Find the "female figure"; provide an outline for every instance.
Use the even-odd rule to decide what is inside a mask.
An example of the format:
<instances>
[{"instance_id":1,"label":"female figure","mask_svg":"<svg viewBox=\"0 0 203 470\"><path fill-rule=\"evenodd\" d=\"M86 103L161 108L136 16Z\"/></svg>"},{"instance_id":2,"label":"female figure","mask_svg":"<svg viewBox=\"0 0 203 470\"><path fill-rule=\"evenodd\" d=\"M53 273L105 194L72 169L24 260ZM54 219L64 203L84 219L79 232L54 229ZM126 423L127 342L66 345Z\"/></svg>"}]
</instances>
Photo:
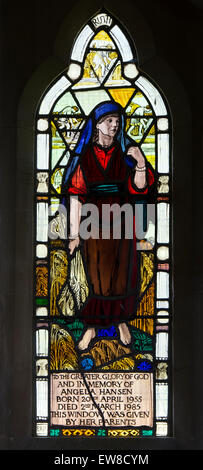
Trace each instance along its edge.
<instances>
[{"instance_id":1,"label":"female figure","mask_svg":"<svg viewBox=\"0 0 203 470\"><path fill-rule=\"evenodd\" d=\"M124 121L121 108L117 103L106 102L101 104L95 108L87 123L76 151L79 156L78 163L67 183L65 178L65 190L70 199L70 225L69 248L71 256L78 246L83 242L84 256L91 289L91 294L85 306L81 309L80 316L87 328L78 346L82 350L86 349L96 334L96 327L106 327L117 324L121 342L126 345L130 343L131 339L130 332L126 322L134 316L136 311L137 287L136 238L130 239L125 239L125 220L122 218L120 239L114 239L112 228L109 239L102 238L102 233L100 229L100 237L95 239L91 237L87 240L81 241L79 235L79 228L81 220L81 205L88 202L96 205L101 217L103 204L117 204L121 207L125 203L135 201L137 196L147 194L154 181L153 171L138 147L127 138L124 131Z\"/></svg>"}]
</instances>

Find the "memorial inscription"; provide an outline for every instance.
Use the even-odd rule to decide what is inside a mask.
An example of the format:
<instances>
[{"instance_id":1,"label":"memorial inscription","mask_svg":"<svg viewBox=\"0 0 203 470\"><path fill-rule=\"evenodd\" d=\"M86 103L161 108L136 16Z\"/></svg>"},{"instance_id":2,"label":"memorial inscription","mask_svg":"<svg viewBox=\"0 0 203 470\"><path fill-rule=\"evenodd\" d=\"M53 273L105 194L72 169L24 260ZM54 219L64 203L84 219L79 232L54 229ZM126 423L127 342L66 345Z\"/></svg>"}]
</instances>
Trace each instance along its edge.
<instances>
[{"instance_id":1,"label":"memorial inscription","mask_svg":"<svg viewBox=\"0 0 203 470\"><path fill-rule=\"evenodd\" d=\"M152 404L153 397L152 374L148 373L89 373L85 374L85 380L83 375L79 373L73 373L57 374L53 373L51 379L51 388L52 392L51 409L51 425L74 426L101 426L105 423L106 427L126 426L130 427L139 426L147 426L151 427L153 425Z\"/></svg>"}]
</instances>

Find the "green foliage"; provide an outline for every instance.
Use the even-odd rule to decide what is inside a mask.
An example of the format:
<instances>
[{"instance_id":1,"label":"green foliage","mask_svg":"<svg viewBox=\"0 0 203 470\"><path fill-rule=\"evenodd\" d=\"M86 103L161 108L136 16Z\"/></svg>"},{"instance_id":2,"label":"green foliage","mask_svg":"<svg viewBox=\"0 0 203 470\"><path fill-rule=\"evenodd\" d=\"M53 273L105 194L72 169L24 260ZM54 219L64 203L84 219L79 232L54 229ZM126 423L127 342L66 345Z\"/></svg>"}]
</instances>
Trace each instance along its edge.
<instances>
[{"instance_id":1,"label":"green foliage","mask_svg":"<svg viewBox=\"0 0 203 470\"><path fill-rule=\"evenodd\" d=\"M71 331L73 335L76 340L76 341L81 337L83 330L84 326L82 322L80 320L76 319L72 324L71 322L68 326L68 329L71 330Z\"/></svg>"},{"instance_id":2,"label":"green foliage","mask_svg":"<svg viewBox=\"0 0 203 470\"><path fill-rule=\"evenodd\" d=\"M132 327L131 331L132 335L132 347L134 351L139 352L137 351L145 353L148 352L152 352L153 348L152 337L148 334L133 327Z\"/></svg>"},{"instance_id":3,"label":"green foliage","mask_svg":"<svg viewBox=\"0 0 203 470\"><path fill-rule=\"evenodd\" d=\"M71 332L76 341L81 337L83 330L84 326L82 322L78 319L75 319L72 323L66 321L68 320L64 319L57 319L56 322L58 324L65 328L66 330Z\"/></svg>"}]
</instances>

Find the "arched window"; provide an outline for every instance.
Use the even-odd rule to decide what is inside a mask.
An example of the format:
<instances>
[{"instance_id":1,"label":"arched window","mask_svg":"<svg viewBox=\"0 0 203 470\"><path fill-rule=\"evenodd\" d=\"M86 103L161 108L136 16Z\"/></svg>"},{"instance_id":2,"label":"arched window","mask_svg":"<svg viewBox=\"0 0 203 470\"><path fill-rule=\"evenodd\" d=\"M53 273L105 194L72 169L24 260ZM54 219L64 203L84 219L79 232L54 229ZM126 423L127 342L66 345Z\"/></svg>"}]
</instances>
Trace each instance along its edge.
<instances>
[{"instance_id":1,"label":"arched window","mask_svg":"<svg viewBox=\"0 0 203 470\"><path fill-rule=\"evenodd\" d=\"M108 12L102 11L86 24L74 42L69 64L43 94L36 113L35 252L35 288L34 311L35 337L35 405L34 432L36 436L72 437L82 436L130 437L169 436L171 432L171 384L170 380L171 352L171 303L172 299L171 262L171 118L167 102L157 85L139 68L136 50L124 27ZM133 221L133 237L122 237L111 245L94 235L79 242L71 252L71 244L77 243L78 231L74 232L79 216L78 210L90 203L98 208L100 202L115 203L122 200L126 203ZM114 140L101 125L109 116L117 121ZM102 145L97 132L106 134ZM94 219L92 225L100 233L100 218L98 227ZM86 342L82 343L86 333L90 335ZM78 216L71 219L71 212Z\"/></svg>"}]
</instances>

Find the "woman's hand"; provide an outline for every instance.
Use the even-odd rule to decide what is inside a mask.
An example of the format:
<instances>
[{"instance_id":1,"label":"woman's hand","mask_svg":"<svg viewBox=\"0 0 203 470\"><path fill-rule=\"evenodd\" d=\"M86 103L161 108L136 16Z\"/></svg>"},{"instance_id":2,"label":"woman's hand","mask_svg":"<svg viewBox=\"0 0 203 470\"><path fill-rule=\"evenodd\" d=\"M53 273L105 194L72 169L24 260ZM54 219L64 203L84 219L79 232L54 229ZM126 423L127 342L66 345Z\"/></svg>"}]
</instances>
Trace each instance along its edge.
<instances>
[{"instance_id":1,"label":"woman's hand","mask_svg":"<svg viewBox=\"0 0 203 470\"><path fill-rule=\"evenodd\" d=\"M131 156L136 160L139 167L144 167L145 165L145 159L139 148L135 146L131 146L133 147L129 147L127 154Z\"/></svg>"},{"instance_id":2,"label":"woman's hand","mask_svg":"<svg viewBox=\"0 0 203 470\"><path fill-rule=\"evenodd\" d=\"M127 154L129 155L136 160L137 164L135 167L134 183L137 188L142 189L146 187L146 172L145 159L139 148L135 146L133 146L129 148Z\"/></svg>"},{"instance_id":3,"label":"woman's hand","mask_svg":"<svg viewBox=\"0 0 203 470\"><path fill-rule=\"evenodd\" d=\"M74 239L69 241L68 247L71 255L73 254L74 250L78 247L80 242L80 238L78 237L77 237Z\"/></svg>"}]
</instances>

